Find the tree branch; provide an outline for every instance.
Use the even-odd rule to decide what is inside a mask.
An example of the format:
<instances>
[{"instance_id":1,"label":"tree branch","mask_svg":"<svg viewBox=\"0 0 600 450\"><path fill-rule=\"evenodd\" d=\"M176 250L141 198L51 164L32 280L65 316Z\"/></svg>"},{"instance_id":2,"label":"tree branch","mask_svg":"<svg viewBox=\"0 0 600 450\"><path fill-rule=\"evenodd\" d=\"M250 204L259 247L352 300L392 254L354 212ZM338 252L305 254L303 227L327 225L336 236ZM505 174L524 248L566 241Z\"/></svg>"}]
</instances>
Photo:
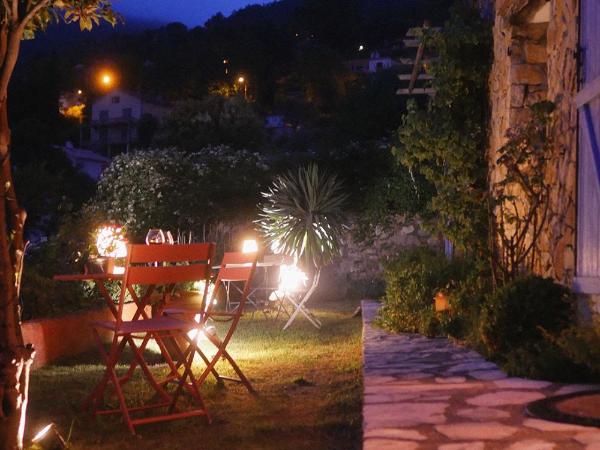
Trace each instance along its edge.
<instances>
[{"instance_id":1,"label":"tree branch","mask_svg":"<svg viewBox=\"0 0 600 450\"><path fill-rule=\"evenodd\" d=\"M29 11L27 13L23 19L20 23L20 27L22 32L30 21L34 18L36 14L42 10L44 8L48 6L51 1L52 0L43 0L37 4Z\"/></svg>"}]
</instances>

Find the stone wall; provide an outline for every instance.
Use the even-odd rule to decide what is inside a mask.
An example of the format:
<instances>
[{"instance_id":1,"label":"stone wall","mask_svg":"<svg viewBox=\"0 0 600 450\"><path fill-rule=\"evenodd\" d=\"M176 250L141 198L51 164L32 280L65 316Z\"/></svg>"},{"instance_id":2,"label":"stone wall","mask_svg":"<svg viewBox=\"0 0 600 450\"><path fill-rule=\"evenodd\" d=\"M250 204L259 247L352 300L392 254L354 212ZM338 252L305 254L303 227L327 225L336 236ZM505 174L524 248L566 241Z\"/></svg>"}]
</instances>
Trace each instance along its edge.
<instances>
[{"instance_id":1,"label":"stone wall","mask_svg":"<svg viewBox=\"0 0 600 450\"><path fill-rule=\"evenodd\" d=\"M551 189L549 218L535 250L535 271L545 276L550 276L566 284L570 284L574 273L575 260L574 255L576 216L575 210L576 192L577 112L573 102L577 84L578 0L551 0L549 20L532 23L532 19L546 2L538 0L497 0L495 5L494 36L494 61L490 78L491 115L489 156L490 178L491 185L503 176L495 164L498 149L506 142L506 134L509 128L530 118L528 106L543 100L550 100L556 104L556 120L552 138L554 143L552 159L546 174Z\"/></svg>"},{"instance_id":2,"label":"stone wall","mask_svg":"<svg viewBox=\"0 0 600 450\"><path fill-rule=\"evenodd\" d=\"M342 280L346 283L360 288L359 284L363 284L362 288L368 290L369 286L377 287L377 283L381 280L383 272L383 262L395 256L404 249L419 246L427 246L441 250L443 246L442 239L433 235L422 227L422 223L417 219L406 219L400 216L396 218L393 224L385 229L378 229L372 243L361 243L353 239L352 226L346 234L342 258L337 262L333 264L330 270L338 280Z\"/></svg>"}]
</instances>

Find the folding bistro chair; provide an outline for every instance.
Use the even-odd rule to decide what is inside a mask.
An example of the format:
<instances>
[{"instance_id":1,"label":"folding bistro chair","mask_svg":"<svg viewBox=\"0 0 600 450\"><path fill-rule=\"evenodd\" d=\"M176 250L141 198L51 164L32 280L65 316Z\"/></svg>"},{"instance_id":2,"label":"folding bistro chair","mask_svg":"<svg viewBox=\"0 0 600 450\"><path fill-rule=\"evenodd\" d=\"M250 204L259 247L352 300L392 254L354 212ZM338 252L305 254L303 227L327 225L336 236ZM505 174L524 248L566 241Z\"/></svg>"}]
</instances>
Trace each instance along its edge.
<instances>
[{"instance_id":1,"label":"folding bistro chair","mask_svg":"<svg viewBox=\"0 0 600 450\"><path fill-rule=\"evenodd\" d=\"M204 371L196 380L197 384L201 385L211 372L220 381L231 381L241 383L252 393L256 393L253 387L236 362L226 349L236 329L243 312L251 288L252 278L256 269L257 259L257 253L226 252L223 257L216 280L212 296L203 303L201 309L192 312L201 316L199 329L215 347L217 352L210 358L198 348L195 348L207 365ZM217 297L220 289L232 282L243 283L242 292L238 305L231 311L215 311L213 299ZM220 358L227 360L239 378L228 377L218 374L215 367ZM224 322L229 324L223 338L219 337L212 327L207 327L209 321ZM183 314L190 314L190 309L183 307L165 308L164 313L168 316L175 316Z\"/></svg>"},{"instance_id":2,"label":"folding bistro chair","mask_svg":"<svg viewBox=\"0 0 600 450\"><path fill-rule=\"evenodd\" d=\"M91 403L94 415L120 413L133 435L137 425L202 415L211 421L199 391L199 385L192 372L192 362L197 349L195 341L188 336L188 332L198 328L198 324L193 321L167 316L150 318L144 310L153 294L161 289L163 297L170 295L177 284L210 279L210 269L215 247L213 243L172 245L129 245L125 272L115 321L93 323L93 330L100 352L106 364L106 374L91 396ZM122 385L129 380L136 366L140 368L146 380L155 392L159 402L133 407L127 405L123 391ZM154 378L143 355L146 345L150 339L155 341L170 370L170 381L176 381L175 393L167 392L167 383L161 383ZM116 366L127 344L132 349L134 358L125 377L119 378L116 371ZM118 398L118 409L100 409L107 386L112 386ZM129 291L138 307L132 321L123 319L125 293ZM178 412L175 407L184 388L189 393L195 404L193 409ZM167 411L147 417L133 418L131 414L163 407ZM111 332L113 336L109 351L105 351L100 332ZM135 294L135 286L141 286L144 290L142 297ZM187 342L185 351L179 348L176 342ZM176 363L168 350L177 349ZM169 349L165 344L165 340L169 341Z\"/></svg>"}]
</instances>

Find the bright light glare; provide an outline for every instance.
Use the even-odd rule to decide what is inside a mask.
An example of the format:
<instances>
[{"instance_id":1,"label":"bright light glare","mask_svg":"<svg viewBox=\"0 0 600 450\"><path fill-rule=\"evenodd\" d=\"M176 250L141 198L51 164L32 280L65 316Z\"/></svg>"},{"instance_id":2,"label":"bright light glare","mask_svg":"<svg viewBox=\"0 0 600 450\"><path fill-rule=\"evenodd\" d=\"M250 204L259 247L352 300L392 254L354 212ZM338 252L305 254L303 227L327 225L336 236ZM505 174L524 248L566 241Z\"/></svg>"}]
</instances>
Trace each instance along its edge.
<instances>
[{"instance_id":1,"label":"bright light glare","mask_svg":"<svg viewBox=\"0 0 600 450\"><path fill-rule=\"evenodd\" d=\"M77 94L80 95L84 94L83 93L83 92L80 88L78 91L77 89Z\"/></svg>"},{"instance_id":2,"label":"bright light glare","mask_svg":"<svg viewBox=\"0 0 600 450\"><path fill-rule=\"evenodd\" d=\"M364 45L359 45L358 49L359 51L363 51L364 49Z\"/></svg>"},{"instance_id":3,"label":"bright light glare","mask_svg":"<svg viewBox=\"0 0 600 450\"><path fill-rule=\"evenodd\" d=\"M99 228L97 231L96 245L99 255L106 257L122 258L127 256L127 242L125 238L123 228L120 226L107 225Z\"/></svg>"},{"instance_id":4,"label":"bright light glare","mask_svg":"<svg viewBox=\"0 0 600 450\"><path fill-rule=\"evenodd\" d=\"M306 284L308 278L306 274L302 271L295 265L281 265L279 275L279 291L286 293L296 292L302 289Z\"/></svg>"},{"instance_id":5,"label":"bright light glare","mask_svg":"<svg viewBox=\"0 0 600 450\"><path fill-rule=\"evenodd\" d=\"M200 280L193 283L193 286L194 290L201 292L203 294L205 290L205 282L204 280ZM213 298L213 293L215 288L215 284L209 283L207 293L207 298L209 299ZM213 299L213 305L217 304L217 298ZM205 310L208 309L208 301L205 306Z\"/></svg>"},{"instance_id":6,"label":"bright light glare","mask_svg":"<svg viewBox=\"0 0 600 450\"><path fill-rule=\"evenodd\" d=\"M52 423L51 423L47 425L36 434L32 440L33 444L34 443L38 442L43 439L52 428L54 424Z\"/></svg>"},{"instance_id":7,"label":"bright light glare","mask_svg":"<svg viewBox=\"0 0 600 450\"><path fill-rule=\"evenodd\" d=\"M108 74L103 74L101 80L103 85L108 86L112 83L112 77Z\"/></svg>"},{"instance_id":8,"label":"bright light glare","mask_svg":"<svg viewBox=\"0 0 600 450\"><path fill-rule=\"evenodd\" d=\"M195 340L197 344L202 341L209 341L205 333L212 334L212 335L216 334L216 329L212 326L207 325L201 330L198 328L189 331L187 334L190 339ZM196 314L194 319L196 323L200 323L201 318L201 314Z\"/></svg>"},{"instance_id":9,"label":"bright light glare","mask_svg":"<svg viewBox=\"0 0 600 450\"><path fill-rule=\"evenodd\" d=\"M256 240L250 239L248 240L244 240L243 243L242 252L245 253L256 253L258 250L258 246Z\"/></svg>"},{"instance_id":10,"label":"bright light glare","mask_svg":"<svg viewBox=\"0 0 600 450\"><path fill-rule=\"evenodd\" d=\"M241 75L238 79L238 83L240 83L241 84L245 82L245 78L242 76Z\"/></svg>"}]
</instances>

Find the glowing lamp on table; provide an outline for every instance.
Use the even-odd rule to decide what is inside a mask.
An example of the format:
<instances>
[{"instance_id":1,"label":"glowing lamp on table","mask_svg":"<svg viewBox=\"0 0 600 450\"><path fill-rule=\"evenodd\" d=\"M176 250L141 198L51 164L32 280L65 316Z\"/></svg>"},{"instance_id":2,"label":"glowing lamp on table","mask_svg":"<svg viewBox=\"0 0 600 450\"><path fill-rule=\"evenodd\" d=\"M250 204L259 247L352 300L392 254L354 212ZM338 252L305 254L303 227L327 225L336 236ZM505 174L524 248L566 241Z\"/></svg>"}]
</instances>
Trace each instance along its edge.
<instances>
[{"instance_id":1,"label":"glowing lamp on table","mask_svg":"<svg viewBox=\"0 0 600 450\"><path fill-rule=\"evenodd\" d=\"M243 241L242 250L243 253L254 253L258 252L258 246L256 240L250 239Z\"/></svg>"}]
</instances>

